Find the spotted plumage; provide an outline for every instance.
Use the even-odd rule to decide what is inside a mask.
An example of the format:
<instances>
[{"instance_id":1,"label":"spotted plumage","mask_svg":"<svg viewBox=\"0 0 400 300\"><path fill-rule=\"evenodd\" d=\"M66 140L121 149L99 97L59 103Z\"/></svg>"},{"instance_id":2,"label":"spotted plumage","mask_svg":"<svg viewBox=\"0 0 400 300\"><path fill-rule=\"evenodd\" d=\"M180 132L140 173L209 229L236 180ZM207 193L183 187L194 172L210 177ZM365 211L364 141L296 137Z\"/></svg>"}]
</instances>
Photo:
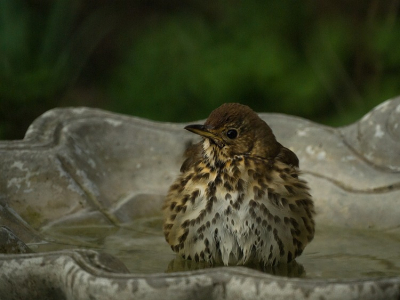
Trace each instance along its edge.
<instances>
[{"instance_id":1,"label":"spotted plumage","mask_svg":"<svg viewBox=\"0 0 400 300\"><path fill-rule=\"evenodd\" d=\"M313 239L315 226L313 218L314 212L313 202L306 182L299 178L298 159L294 153L277 142L269 126L247 106L233 103L223 105L212 112L204 125L188 125L186 129L203 137L201 142L190 147L186 152L186 159L181 168L181 174L170 188L163 207L164 217L164 235L172 249L186 259L228 265L240 265L250 263L260 263L264 265L273 265L290 262L302 253L305 246Z\"/></svg>"}]
</instances>

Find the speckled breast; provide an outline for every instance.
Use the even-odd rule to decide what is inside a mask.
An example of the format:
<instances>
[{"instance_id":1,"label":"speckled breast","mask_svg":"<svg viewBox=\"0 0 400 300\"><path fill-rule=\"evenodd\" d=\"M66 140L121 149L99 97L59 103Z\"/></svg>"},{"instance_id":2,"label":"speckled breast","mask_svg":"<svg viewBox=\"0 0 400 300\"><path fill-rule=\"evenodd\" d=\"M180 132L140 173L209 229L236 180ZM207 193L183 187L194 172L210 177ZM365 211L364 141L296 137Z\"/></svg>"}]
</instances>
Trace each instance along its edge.
<instances>
[{"instance_id":1,"label":"speckled breast","mask_svg":"<svg viewBox=\"0 0 400 300\"><path fill-rule=\"evenodd\" d=\"M289 262L299 255L314 236L313 203L306 183L298 178L298 170L279 162L244 156L236 156L231 160L226 162L222 168L215 168L208 166L203 162L199 162L192 168L181 176L170 189L164 209L165 216L164 233L173 250L188 259L233 265L245 264L251 262L259 262L266 265L273 265L279 262Z\"/></svg>"}]
</instances>

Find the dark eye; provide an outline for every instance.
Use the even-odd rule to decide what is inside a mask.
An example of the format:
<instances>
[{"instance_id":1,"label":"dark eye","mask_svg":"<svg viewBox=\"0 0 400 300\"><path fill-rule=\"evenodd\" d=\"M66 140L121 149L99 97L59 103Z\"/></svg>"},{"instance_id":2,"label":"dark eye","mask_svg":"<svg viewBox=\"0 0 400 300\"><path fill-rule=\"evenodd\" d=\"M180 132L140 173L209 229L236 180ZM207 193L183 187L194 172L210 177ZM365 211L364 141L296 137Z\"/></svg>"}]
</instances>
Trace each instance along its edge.
<instances>
[{"instance_id":1,"label":"dark eye","mask_svg":"<svg viewBox=\"0 0 400 300\"><path fill-rule=\"evenodd\" d=\"M234 139L236 138L238 134L237 130L233 129L229 129L226 133L227 137L230 139Z\"/></svg>"}]
</instances>

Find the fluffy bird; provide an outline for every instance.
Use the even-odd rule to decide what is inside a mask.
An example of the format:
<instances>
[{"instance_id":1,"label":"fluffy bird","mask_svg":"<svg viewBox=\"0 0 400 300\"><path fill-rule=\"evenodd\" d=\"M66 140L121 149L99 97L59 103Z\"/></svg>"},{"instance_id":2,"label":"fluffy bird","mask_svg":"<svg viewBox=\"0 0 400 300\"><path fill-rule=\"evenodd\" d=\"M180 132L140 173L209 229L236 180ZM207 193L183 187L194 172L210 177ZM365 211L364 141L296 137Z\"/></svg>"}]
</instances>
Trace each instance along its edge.
<instances>
[{"instance_id":1,"label":"fluffy bird","mask_svg":"<svg viewBox=\"0 0 400 300\"><path fill-rule=\"evenodd\" d=\"M188 148L185 154L186 158L181 168L181 173L170 188L163 206L164 220L163 230L166 240L174 251L186 259L207 262L211 264L240 265L259 263L264 266L290 262L302 253L305 246L313 239L315 230L313 201L306 182L299 178L299 161L296 155L277 141L270 127L252 110L247 106L235 103L227 103L214 110L203 125L189 125L184 128L201 136L203 140Z\"/></svg>"}]
</instances>

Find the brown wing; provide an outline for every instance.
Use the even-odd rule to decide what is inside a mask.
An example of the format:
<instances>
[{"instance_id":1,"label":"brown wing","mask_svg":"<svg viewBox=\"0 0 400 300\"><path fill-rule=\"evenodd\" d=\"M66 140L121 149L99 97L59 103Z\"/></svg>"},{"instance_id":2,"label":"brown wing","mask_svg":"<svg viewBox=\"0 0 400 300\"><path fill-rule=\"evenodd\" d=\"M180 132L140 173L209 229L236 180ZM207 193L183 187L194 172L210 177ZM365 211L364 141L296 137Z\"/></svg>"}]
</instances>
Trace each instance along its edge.
<instances>
[{"instance_id":1,"label":"brown wing","mask_svg":"<svg viewBox=\"0 0 400 300\"><path fill-rule=\"evenodd\" d=\"M203 148L202 147L202 141L200 142L195 144L189 145L185 151L184 156L186 158L181 167L179 171L183 173L190 169L197 161L201 159L202 155Z\"/></svg>"},{"instance_id":2,"label":"brown wing","mask_svg":"<svg viewBox=\"0 0 400 300\"><path fill-rule=\"evenodd\" d=\"M277 154L277 159L282 162L288 165L290 165L298 168L299 166L299 160L295 153L290 150L287 148L282 146L278 155Z\"/></svg>"}]
</instances>

